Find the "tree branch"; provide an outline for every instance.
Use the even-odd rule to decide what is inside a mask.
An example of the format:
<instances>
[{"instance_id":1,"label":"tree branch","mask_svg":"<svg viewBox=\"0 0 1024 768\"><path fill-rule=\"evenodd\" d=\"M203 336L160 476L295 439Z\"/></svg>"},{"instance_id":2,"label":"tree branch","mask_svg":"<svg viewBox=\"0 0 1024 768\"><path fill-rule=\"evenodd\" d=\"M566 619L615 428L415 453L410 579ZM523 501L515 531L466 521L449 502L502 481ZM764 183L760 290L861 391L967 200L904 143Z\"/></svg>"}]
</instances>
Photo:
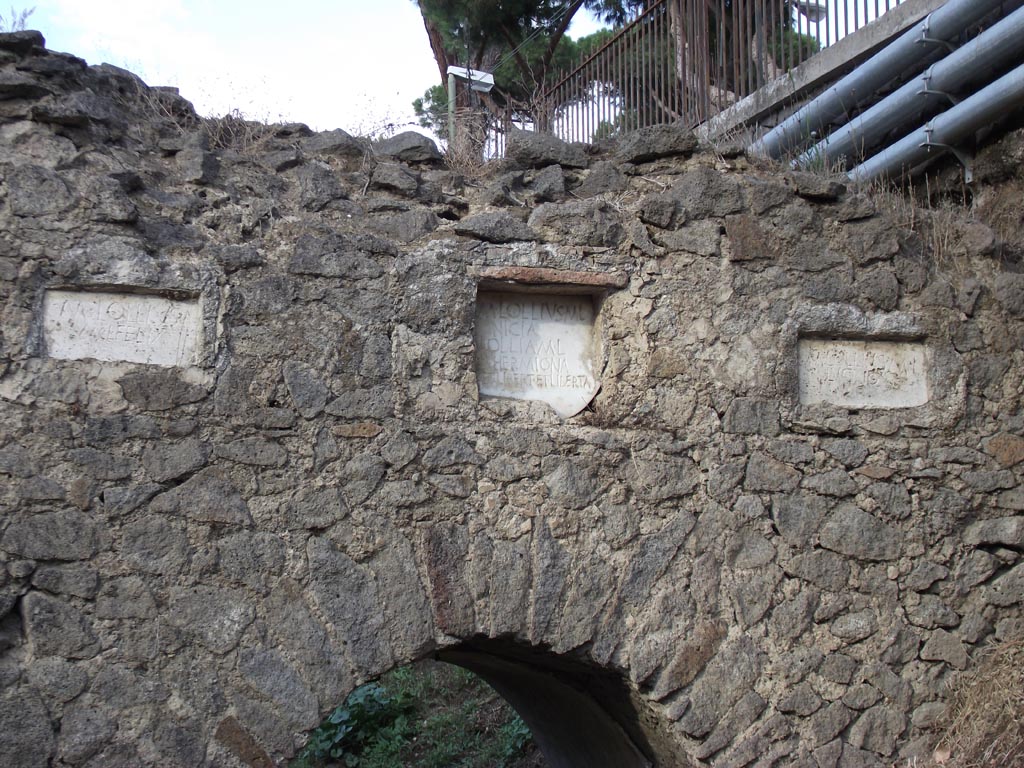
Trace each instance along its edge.
<instances>
[{"instance_id":1,"label":"tree branch","mask_svg":"<svg viewBox=\"0 0 1024 768\"><path fill-rule=\"evenodd\" d=\"M528 63L519 50L517 50L518 44L508 28L505 24L500 24L500 30L524 79L524 82L534 79L533 72Z\"/></svg>"},{"instance_id":2,"label":"tree branch","mask_svg":"<svg viewBox=\"0 0 1024 768\"><path fill-rule=\"evenodd\" d=\"M448 51L445 48L442 34L435 24L427 18L421 8L421 13L432 51L436 62L438 66L442 84L446 82L449 59Z\"/></svg>"},{"instance_id":3,"label":"tree branch","mask_svg":"<svg viewBox=\"0 0 1024 768\"><path fill-rule=\"evenodd\" d=\"M559 42L564 35L573 18L578 11L584 4L584 0L575 0L563 17L559 25L552 33L552 37L547 50L542 60L542 72L546 72Z\"/></svg>"}]
</instances>

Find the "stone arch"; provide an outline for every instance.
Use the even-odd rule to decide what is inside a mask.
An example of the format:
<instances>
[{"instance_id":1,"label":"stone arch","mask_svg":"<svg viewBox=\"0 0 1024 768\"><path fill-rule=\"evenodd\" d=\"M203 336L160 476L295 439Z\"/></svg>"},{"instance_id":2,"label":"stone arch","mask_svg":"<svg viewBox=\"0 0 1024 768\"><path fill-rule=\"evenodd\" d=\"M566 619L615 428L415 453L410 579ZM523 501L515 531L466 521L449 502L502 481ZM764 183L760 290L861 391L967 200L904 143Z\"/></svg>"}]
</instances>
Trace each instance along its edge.
<instances>
[{"instance_id":1,"label":"stone arch","mask_svg":"<svg viewBox=\"0 0 1024 768\"><path fill-rule=\"evenodd\" d=\"M284 702L306 702L306 710L286 713L280 730L311 728L314 701L320 702L316 717L321 717L357 686L426 656L467 668L491 684L524 719L551 765L636 766L689 764L687 756L674 745L659 716L629 678L628 670L617 668L608 655L621 640L620 632L600 634L600 625L621 615L627 604L611 600L595 607L590 593L571 579L571 570L597 568L597 560L570 557L542 521L536 531L515 541L470 540L466 527L455 523L427 527L414 539L387 525L377 527L378 547L372 554L360 552L358 561L328 537L312 537L308 543L308 584L283 580L255 610L255 620L266 626L259 644L238 647L238 667L254 700L272 703L281 715ZM269 723L257 717L249 722L236 710L220 740L238 755L255 746L255 733L266 732ZM644 557L627 572L631 583L650 588L659 575L644 573L647 567L665 570L674 550L663 543L645 548ZM492 558L485 571L471 567L487 551ZM689 530L692 520L686 516L676 535ZM603 661L595 660L594 647L602 647Z\"/></svg>"},{"instance_id":2,"label":"stone arch","mask_svg":"<svg viewBox=\"0 0 1024 768\"><path fill-rule=\"evenodd\" d=\"M477 639L437 653L437 658L466 668L483 678L508 701L524 720L545 756L546 763L556 768L586 765L598 768L641 768L653 765L686 765L672 758L666 738L654 739L659 749L652 745L651 723L645 722L638 709L642 706L621 676L588 664L510 643Z\"/></svg>"}]
</instances>

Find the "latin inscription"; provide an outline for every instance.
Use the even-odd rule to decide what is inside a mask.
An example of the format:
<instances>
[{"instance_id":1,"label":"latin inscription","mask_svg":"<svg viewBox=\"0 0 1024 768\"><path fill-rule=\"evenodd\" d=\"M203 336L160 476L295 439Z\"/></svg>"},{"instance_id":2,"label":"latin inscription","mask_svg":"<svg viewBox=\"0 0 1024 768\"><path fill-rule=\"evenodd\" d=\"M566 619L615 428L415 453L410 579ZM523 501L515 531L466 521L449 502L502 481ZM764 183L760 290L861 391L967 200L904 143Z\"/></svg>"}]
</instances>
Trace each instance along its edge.
<instances>
[{"instance_id":1,"label":"latin inscription","mask_svg":"<svg viewBox=\"0 0 1024 768\"><path fill-rule=\"evenodd\" d=\"M566 418L582 410L596 394L598 388L593 364L593 304L589 297L521 294L517 293L479 293L477 301L476 337L478 385L481 395L537 400L549 403L561 417Z\"/></svg>"},{"instance_id":2,"label":"latin inscription","mask_svg":"<svg viewBox=\"0 0 1024 768\"><path fill-rule=\"evenodd\" d=\"M45 295L43 314L43 329L48 356L62 359L91 359L173 366L187 366L195 364L200 343L201 313L198 301L180 301L157 296L114 293L53 290Z\"/></svg>"},{"instance_id":3,"label":"latin inscription","mask_svg":"<svg viewBox=\"0 0 1024 768\"><path fill-rule=\"evenodd\" d=\"M908 342L802 339L799 343L800 400L805 404L826 403L849 408L899 408L923 405L928 401L925 352L924 344Z\"/></svg>"}]
</instances>

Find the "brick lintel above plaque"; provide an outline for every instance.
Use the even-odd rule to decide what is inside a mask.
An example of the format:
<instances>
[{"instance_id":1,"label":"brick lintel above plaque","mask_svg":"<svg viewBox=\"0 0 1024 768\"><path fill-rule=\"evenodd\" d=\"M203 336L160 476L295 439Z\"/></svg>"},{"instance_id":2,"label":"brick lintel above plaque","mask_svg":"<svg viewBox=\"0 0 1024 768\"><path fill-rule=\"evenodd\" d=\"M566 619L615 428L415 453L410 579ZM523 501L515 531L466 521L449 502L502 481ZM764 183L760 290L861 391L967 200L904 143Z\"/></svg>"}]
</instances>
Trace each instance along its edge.
<instances>
[{"instance_id":1,"label":"brick lintel above plaque","mask_svg":"<svg viewBox=\"0 0 1024 768\"><path fill-rule=\"evenodd\" d=\"M601 293L608 290L622 289L628 285L629 276L622 272L592 272L565 270L541 267L509 266L502 267L491 266L489 267L470 267L470 274L480 282L482 288L494 290L544 292L557 292L562 294L579 293Z\"/></svg>"}]
</instances>

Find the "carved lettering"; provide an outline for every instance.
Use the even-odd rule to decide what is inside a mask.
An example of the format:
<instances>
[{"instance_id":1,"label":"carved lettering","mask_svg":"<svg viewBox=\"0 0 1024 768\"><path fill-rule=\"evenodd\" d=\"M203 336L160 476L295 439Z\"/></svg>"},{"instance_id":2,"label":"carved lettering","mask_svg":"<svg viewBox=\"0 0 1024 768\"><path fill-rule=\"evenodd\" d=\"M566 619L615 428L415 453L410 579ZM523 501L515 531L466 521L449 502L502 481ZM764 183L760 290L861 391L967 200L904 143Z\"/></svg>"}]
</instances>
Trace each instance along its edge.
<instances>
[{"instance_id":1,"label":"carved lettering","mask_svg":"<svg viewBox=\"0 0 1024 768\"><path fill-rule=\"evenodd\" d=\"M582 410L597 392L598 387L594 371L593 305L589 297L498 293L482 293L478 295L476 324L477 374L480 395L547 401L564 419Z\"/></svg>"},{"instance_id":2,"label":"carved lettering","mask_svg":"<svg viewBox=\"0 0 1024 768\"><path fill-rule=\"evenodd\" d=\"M157 296L115 293L53 290L46 293L43 311L43 326L47 355L62 359L91 359L173 366L186 366L195 364L200 344L201 314L199 302L175 300Z\"/></svg>"},{"instance_id":3,"label":"carved lettering","mask_svg":"<svg viewBox=\"0 0 1024 768\"><path fill-rule=\"evenodd\" d=\"M929 400L927 381L925 349L922 343L908 342L802 339L799 343L800 401L805 404L825 403L850 408L902 408L923 405Z\"/></svg>"}]
</instances>

